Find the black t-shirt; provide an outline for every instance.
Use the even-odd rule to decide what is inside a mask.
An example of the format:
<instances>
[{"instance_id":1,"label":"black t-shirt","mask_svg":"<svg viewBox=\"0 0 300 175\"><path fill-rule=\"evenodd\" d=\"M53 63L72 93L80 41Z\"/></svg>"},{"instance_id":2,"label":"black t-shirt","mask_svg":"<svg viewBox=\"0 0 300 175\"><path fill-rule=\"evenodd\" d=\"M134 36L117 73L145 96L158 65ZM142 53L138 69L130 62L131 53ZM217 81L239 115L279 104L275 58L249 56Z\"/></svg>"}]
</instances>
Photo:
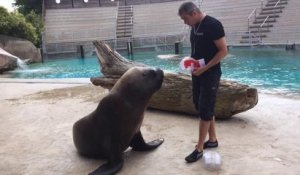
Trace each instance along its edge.
<instances>
[{"instance_id":1,"label":"black t-shirt","mask_svg":"<svg viewBox=\"0 0 300 175\"><path fill-rule=\"evenodd\" d=\"M207 63L215 56L215 54L219 51L214 43L214 39L215 40L219 39L225 36L224 28L223 27L220 21L210 16L206 15L205 17L200 24L198 23L193 27L192 28L190 36L191 46L191 50L192 52L191 57L198 60L204 58L206 64ZM221 70L220 63L219 63L209 69L209 71L216 71L220 73L221 73Z\"/></svg>"}]
</instances>

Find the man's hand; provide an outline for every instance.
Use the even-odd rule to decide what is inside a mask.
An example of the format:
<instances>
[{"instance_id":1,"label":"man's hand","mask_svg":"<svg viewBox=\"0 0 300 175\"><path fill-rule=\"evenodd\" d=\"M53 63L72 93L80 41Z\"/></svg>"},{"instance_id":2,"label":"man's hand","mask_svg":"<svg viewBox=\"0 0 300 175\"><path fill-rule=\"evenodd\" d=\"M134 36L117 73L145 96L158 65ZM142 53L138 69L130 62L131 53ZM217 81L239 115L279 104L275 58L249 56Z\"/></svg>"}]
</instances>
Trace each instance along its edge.
<instances>
[{"instance_id":1,"label":"man's hand","mask_svg":"<svg viewBox=\"0 0 300 175\"><path fill-rule=\"evenodd\" d=\"M206 71L205 67L199 67L201 68L197 68L192 71L192 75L197 76L198 76L205 72Z\"/></svg>"}]
</instances>

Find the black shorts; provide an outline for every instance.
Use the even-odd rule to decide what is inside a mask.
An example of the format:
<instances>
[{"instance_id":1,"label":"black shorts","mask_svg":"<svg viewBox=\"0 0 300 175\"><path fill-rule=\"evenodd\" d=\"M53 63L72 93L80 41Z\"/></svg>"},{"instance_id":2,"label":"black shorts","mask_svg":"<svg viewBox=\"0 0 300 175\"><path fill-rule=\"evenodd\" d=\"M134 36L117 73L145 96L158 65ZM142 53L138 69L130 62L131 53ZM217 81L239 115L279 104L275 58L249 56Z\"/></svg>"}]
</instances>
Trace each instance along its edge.
<instances>
[{"instance_id":1,"label":"black shorts","mask_svg":"<svg viewBox=\"0 0 300 175\"><path fill-rule=\"evenodd\" d=\"M212 120L212 119L214 115L214 111L217 93L220 81L221 74L205 73L204 75L198 76L192 76L193 94L193 100L195 107L199 112L199 116L201 120L208 121Z\"/></svg>"}]
</instances>

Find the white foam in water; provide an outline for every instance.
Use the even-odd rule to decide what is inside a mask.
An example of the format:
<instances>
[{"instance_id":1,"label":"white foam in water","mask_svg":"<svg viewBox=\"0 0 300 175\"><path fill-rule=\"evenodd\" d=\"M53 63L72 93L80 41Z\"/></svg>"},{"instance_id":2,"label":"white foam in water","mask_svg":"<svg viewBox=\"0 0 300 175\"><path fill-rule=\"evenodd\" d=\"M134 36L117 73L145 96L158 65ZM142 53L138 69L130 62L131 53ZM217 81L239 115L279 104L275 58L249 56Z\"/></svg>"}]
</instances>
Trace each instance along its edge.
<instances>
[{"instance_id":1,"label":"white foam in water","mask_svg":"<svg viewBox=\"0 0 300 175\"><path fill-rule=\"evenodd\" d=\"M9 72L20 73L31 73L46 72L50 72L51 70L51 68L41 68L37 69L17 69Z\"/></svg>"},{"instance_id":2,"label":"white foam in water","mask_svg":"<svg viewBox=\"0 0 300 175\"><path fill-rule=\"evenodd\" d=\"M17 64L19 68L24 69L28 69L28 67L26 63L22 60L18 58L17 59Z\"/></svg>"},{"instance_id":3,"label":"white foam in water","mask_svg":"<svg viewBox=\"0 0 300 175\"><path fill-rule=\"evenodd\" d=\"M17 64L19 68L24 69L28 69L28 68L25 62L16 56L11 54L4 50L5 49L0 48L0 54L6 56L10 57L17 60Z\"/></svg>"},{"instance_id":4,"label":"white foam in water","mask_svg":"<svg viewBox=\"0 0 300 175\"><path fill-rule=\"evenodd\" d=\"M157 55L158 58L163 59L167 59L165 60L170 59L174 59L179 57L179 55L173 54L166 54L164 55Z\"/></svg>"},{"instance_id":5,"label":"white foam in water","mask_svg":"<svg viewBox=\"0 0 300 175\"><path fill-rule=\"evenodd\" d=\"M211 171L220 170L221 168L221 163L222 165L221 158L221 157L219 153L215 151L206 151L203 156L203 160L204 168L207 170Z\"/></svg>"}]
</instances>

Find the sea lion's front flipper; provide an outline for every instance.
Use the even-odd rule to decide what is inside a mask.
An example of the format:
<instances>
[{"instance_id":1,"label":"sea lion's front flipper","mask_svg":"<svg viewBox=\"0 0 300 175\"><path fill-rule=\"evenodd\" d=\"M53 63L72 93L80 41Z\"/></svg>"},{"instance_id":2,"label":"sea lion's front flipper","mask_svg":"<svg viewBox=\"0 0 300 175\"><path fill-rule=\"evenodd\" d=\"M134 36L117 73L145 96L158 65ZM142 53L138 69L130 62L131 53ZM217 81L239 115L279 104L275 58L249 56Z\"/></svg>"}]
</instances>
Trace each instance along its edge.
<instances>
[{"instance_id":1,"label":"sea lion's front flipper","mask_svg":"<svg viewBox=\"0 0 300 175\"><path fill-rule=\"evenodd\" d=\"M122 167L124 162L123 159L122 160L113 164L111 163L106 163L97 168L96 170L88 174L91 175L113 175L117 173Z\"/></svg>"},{"instance_id":2,"label":"sea lion's front flipper","mask_svg":"<svg viewBox=\"0 0 300 175\"><path fill-rule=\"evenodd\" d=\"M161 145L163 143L164 139L162 139L162 138L151 141L147 143L144 140L142 135L140 131L134 136L134 137L131 141L130 146L131 146L133 150L138 151L149 151L154 149Z\"/></svg>"}]
</instances>

